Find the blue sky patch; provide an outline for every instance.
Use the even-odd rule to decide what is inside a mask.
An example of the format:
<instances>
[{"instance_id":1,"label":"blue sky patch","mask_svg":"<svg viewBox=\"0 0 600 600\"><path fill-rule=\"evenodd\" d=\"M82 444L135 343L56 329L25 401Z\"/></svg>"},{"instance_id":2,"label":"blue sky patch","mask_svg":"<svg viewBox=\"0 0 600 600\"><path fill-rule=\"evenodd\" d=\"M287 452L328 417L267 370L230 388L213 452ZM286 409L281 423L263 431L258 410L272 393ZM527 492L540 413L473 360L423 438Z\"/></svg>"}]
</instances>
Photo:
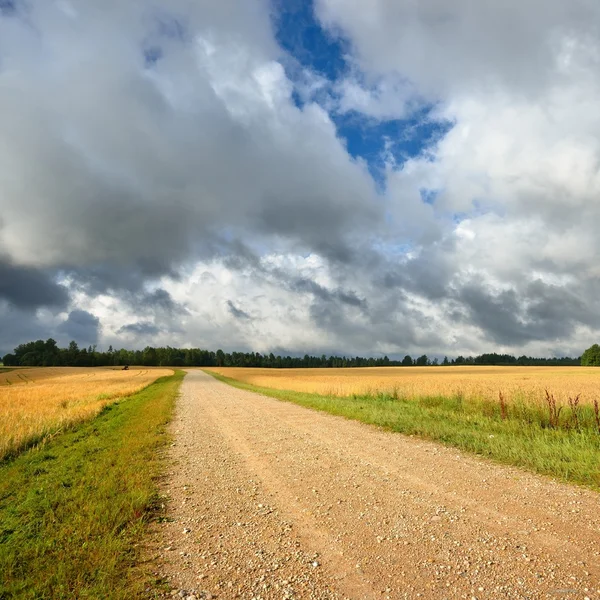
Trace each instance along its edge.
<instances>
[{"instance_id":1,"label":"blue sky patch","mask_svg":"<svg viewBox=\"0 0 600 600\"><path fill-rule=\"evenodd\" d=\"M330 82L337 80L349 69L345 57L348 50L348 43L341 39L335 38L321 27L314 14L314 4L312 0L273 0L274 12L273 21L276 38L281 47L304 67L327 78Z\"/></svg>"},{"instance_id":2,"label":"blue sky patch","mask_svg":"<svg viewBox=\"0 0 600 600\"><path fill-rule=\"evenodd\" d=\"M350 44L342 38L335 37L322 28L314 13L314 2L310 0L273 0L273 20L277 41L291 59L285 66L287 75L301 89L304 83L303 68L324 78L329 82L327 91L322 93L324 99L329 100L330 116L337 127L338 135L345 141L349 154L355 158L359 157L365 160L373 177L380 188L384 185L384 172L386 158L392 156L398 169L409 158L421 155L425 149L433 144L450 130L451 123L436 121L430 118L431 107L424 107L408 119L377 120L356 111L337 113L330 107L336 103L335 83L341 81L352 72L353 79L361 82L362 74L348 62ZM297 107L302 108L305 100L299 90L294 90L292 97ZM319 97L310 100L324 103Z\"/></svg>"},{"instance_id":3,"label":"blue sky patch","mask_svg":"<svg viewBox=\"0 0 600 600\"><path fill-rule=\"evenodd\" d=\"M420 155L448 132L452 128L452 123L429 120L429 111L426 110L409 119L401 119L381 121L369 118L355 112L342 115L332 115L340 136L346 141L348 152L355 158L360 157L367 161L371 174L379 186L383 186L385 173L386 161L392 156L396 168L400 168L409 159Z\"/></svg>"}]
</instances>

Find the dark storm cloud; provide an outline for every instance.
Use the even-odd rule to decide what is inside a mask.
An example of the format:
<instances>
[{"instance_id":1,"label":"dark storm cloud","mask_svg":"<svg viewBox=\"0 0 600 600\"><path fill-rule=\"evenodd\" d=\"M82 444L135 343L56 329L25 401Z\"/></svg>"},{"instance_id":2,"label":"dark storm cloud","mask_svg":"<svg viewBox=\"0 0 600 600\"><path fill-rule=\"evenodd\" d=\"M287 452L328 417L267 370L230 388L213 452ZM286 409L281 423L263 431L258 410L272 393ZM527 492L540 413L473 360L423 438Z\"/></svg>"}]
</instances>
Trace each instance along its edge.
<instances>
[{"instance_id":1,"label":"dark storm cloud","mask_svg":"<svg viewBox=\"0 0 600 600\"><path fill-rule=\"evenodd\" d=\"M119 298L137 310L145 313L161 311L170 314L184 314L188 312L186 307L174 301L170 293L162 287L152 291L145 290L148 281L152 281L159 275L167 275L176 282L181 277L177 271L168 268L166 272L161 269L155 270L156 265L140 268L139 266L128 268L105 265L87 269L70 270L66 274L71 279L73 288L91 296L106 294Z\"/></svg>"},{"instance_id":2,"label":"dark storm cloud","mask_svg":"<svg viewBox=\"0 0 600 600\"><path fill-rule=\"evenodd\" d=\"M21 310L11 305L0 303L0 356L13 351L15 347L22 343L38 339L47 339L54 336L56 333L51 326L43 322L34 314L29 311Z\"/></svg>"},{"instance_id":3,"label":"dark storm cloud","mask_svg":"<svg viewBox=\"0 0 600 600\"><path fill-rule=\"evenodd\" d=\"M98 317L84 310L77 309L70 312L66 321L58 326L57 330L65 339L74 340L79 344L84 346L97 344L100 330L100 321Z\"/></svg>"},{"instance_id":4,"label":"dark storm cloud","mask_svg":"<svg viewBox=\"0 0 600 600\"><path fill-rule=\"evenodd\" d=\"M117 333L122 334L132 334L138 336L150 336L157 335L161 330L152 323L148 322L140 322L128 324L120 328Z\"/></svg>"},{"instance_id":5,"label":"dark storm cloud","mask_svg":"<svg viewBox=\"0 0 600 600\"><path fill-rule=\"evenodd\" d=\"M235 319L251 321L252 319L251 315L237 307L235 305L231 300L227 300L226 304L229 312Z\"/></svg>"},{"instance_id":6,"label":"dark storm cloud","mask_svg":"<svg viewBox=\"0 0 600 600\"><path fill-rule=\"evenodd\" d=\"M17 266L0 258L0 297L15 306L23 309L32 310L44 306L58 308L63 308L68 304L69 298L67 289L55 281L51 274L47 273L40 269Z\"/></svg>"},{"instance_id":7,"label":"dark storm cloud","mask_svg":"<svg viewBox=\"0 0 600 600\"><path fill-rule=\"evenodd\" d=\"M72 279L75 287L88 294L93 295L118 292L138 293L142 291L147 281L166 275L173 279L178 279L179 275L177 270L164 262L153 262L149 260L139 259L136 263L125 266L110 264L97 265L81 268L64 270L65 275Z\"/></svg>"}]
</instances>

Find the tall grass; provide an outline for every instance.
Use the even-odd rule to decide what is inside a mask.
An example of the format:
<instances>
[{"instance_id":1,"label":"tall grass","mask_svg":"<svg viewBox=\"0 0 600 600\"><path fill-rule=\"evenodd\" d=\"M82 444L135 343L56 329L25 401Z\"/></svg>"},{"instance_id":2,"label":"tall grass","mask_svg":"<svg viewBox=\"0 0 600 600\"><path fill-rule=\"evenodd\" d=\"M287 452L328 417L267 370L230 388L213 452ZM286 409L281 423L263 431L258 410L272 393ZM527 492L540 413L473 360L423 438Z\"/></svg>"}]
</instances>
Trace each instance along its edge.
<instances>
[{"instance_id":1,"label":"tall grass","mask_svg":"<svg viewBox=\"0 0 600 600\"><path fill-rule=\"evenodd\" d=\"M507 464L524 467L535 472L600 490L600 437L596 411L592 405L576 406L577 420L569 411L529 402L521 398L509 401L504 394L495 402L484 399L467 399L460 391L447 395L425 395L418 397L384 393L341 397L259 387L208 371L214 377L233 386L336 415L383 427L389 430L433 440Z\"/></svg>"},{"instance_id":2,"label":"tall grass","mask_svg":"<svg viewBox=\"0 0 600 600\"><path fill-rule=\"evenodd\" d=\"M135 567L138 556L137 545L157 496L155 482L161 466L156 450L168 440L165 428L171 414L183 374L179 372L172 376L159 379L142 391L119 403L106 406L99 416L52 440L39 449L31 450L0 466L0 599L127 599L141 596L145 578Z\"/></svg>"}]
</instances>

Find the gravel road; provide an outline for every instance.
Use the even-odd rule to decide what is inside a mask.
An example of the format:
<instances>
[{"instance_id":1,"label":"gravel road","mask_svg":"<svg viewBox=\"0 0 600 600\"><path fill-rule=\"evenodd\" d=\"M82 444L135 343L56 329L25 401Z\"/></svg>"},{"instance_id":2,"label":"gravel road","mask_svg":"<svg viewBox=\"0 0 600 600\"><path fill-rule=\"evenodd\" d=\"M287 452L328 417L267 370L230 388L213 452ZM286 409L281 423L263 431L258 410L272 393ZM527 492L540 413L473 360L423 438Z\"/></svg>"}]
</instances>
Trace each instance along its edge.
<instances>
[{"instance_id":1,"label":"gravel road","mask_svg":"<svg viewBox=\"0 0 600 600\"><path fill-rule=\"evenodd\" d=\"M168 519L155 526L149 548L152 570L167 579L176 597L271 599L311 598L320 599L422 598L441 599L533 598L600 599L600 495L469 456L450 448L316 412L228 386L199 371L190 371L185 379L172 428L175 441L169 452L173 469L162 484L170 500L166 508Z\"/></svg>"}]
</instances>

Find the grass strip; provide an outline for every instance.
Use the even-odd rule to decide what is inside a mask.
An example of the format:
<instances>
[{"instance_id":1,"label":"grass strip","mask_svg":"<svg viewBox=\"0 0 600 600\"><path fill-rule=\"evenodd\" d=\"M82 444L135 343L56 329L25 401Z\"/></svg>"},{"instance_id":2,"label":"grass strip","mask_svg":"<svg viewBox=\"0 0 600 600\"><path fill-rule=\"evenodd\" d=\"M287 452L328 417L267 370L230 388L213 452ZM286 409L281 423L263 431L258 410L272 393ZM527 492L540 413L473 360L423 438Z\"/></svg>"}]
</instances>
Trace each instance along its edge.
<instances>
[{"instance_id":1,"label":"grass strip","mask_svg":"<svg viewBox=\"0 0 600 600\"><path fill-rule=\"evenodd\" d=\"M144 585L143 579L134 568L137 556L136 547L157 499L156 479L160 471L160 458L157 452L168 440L166 429L184 373L180 370L172 376L160 378L140 392L104 408L100 415L36 449L31 450L0 466L0 599L122 599L135 597Z\"/></svg>"},{"instance_id":2,"label":"grass strip","mask_svg":"<svg viewBox=\"0 0 600 600\"><path fill-rule=\"evenodd\" d=\"M328 413L379 426L388 430L432 440L489 458L500 463L520 467L570 483L579 484L600 491L600 435L592 425L594 421L592 407L580 407L579 421L590 425L582 428L548 427L540 408L521 405L512 407L507 418L501 418L500 409L491 403L466 403L459 397L430 396L419 398L404 399L388 395L337 397L254 386L207 370L215 378L232 386Z\"/></svg>"}]
</instances>

